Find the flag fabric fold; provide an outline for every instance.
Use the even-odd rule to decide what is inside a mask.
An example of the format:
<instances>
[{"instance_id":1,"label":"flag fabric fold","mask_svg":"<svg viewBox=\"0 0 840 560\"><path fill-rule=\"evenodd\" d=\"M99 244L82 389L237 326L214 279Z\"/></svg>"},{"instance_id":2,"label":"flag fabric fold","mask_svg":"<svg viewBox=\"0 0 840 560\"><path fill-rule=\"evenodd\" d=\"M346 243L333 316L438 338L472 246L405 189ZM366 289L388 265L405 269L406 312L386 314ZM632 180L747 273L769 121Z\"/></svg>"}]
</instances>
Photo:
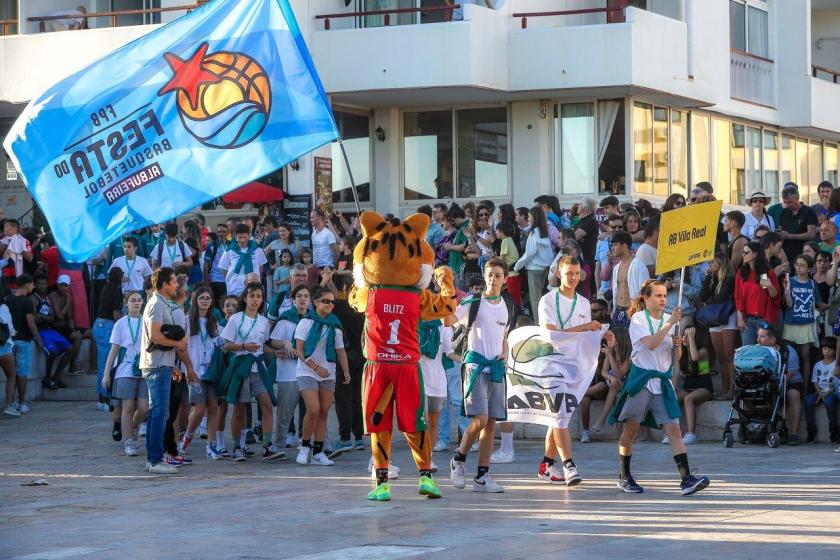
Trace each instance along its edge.
<instances>
[{"instance_id":1,"label":"flag fabric fold","mask_svg":"<svg viewBox=\"0 0 840 560\"><path fill-rule=\"evenodd\" d=\"M26 106L3 145L47 218L58 245L67 260L84 261L122 233L173 218L271 172L310 151L338 138L338 131L322 85L287 0L215 0L108 55L53 86Z\"/></svg>"}]
</instances>

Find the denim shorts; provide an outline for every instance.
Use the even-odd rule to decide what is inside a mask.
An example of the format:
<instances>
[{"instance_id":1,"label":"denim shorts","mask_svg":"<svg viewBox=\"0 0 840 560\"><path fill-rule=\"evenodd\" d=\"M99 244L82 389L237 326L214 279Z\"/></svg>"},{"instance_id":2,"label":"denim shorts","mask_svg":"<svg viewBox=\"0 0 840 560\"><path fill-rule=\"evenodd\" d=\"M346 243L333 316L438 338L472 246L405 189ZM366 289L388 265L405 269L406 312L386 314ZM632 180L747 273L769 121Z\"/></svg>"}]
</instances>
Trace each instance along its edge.
<instances>
[{"instance_id":1,"label":"denim shorts","mask_svg":"<svg viewBox=\"0 0 840 560\"><path fill-rule=\"evenodd\" d=\"M23 377L30 377L31 373L32 347L34 342L30 341L22 341L16 340L14 343L14 351L16 363L16 367L17 375Z\"/></svg>"},{"instance_id":2,"label":"denim shorts","mask_svg":"<svg viewBox=\"0 0 840 560\"><path fill-rule=\"evenodd\" d=\"M0 348L0 356L8 355L12 353L14 349L14 342L10 339L4 344Z\"/></svg>"}]
</instances>

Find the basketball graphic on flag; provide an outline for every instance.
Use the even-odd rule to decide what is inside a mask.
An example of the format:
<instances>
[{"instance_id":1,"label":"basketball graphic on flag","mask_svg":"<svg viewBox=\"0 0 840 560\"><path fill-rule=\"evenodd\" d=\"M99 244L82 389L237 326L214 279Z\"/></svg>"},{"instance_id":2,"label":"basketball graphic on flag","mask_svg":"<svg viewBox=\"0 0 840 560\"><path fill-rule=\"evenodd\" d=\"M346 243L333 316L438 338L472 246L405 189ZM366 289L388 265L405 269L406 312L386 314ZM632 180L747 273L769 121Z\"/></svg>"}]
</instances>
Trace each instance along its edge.
<instances>
[{"instance_id":1,"label":"basketball graphic on flag","mask_svg":"<svg viewBox=\"0 0 840 560\"><path fill-rule=\"evenodd\" d=\"M203 43L187 61L172 53L167 53L163 56L175 74L159 93L160 96L176 91L176 107L184 126L194 138L203 144L214 148L231 149L245 145L257 138L266 125L271 107L271 93L269 80L265 71L258 62L246 54L220 51L207 55L208 43Z\"/></svg>"}]
</instances>

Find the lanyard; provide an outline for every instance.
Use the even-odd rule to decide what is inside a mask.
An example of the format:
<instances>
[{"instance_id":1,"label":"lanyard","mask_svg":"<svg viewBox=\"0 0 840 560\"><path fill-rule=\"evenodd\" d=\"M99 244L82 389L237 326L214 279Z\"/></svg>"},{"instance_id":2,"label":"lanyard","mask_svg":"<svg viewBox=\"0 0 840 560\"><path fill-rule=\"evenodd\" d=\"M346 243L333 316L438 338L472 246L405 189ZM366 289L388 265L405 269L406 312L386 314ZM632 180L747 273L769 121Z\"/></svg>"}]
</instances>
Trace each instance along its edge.
<instances>
[{"instance_id":1,"label":"lanyard","mask_svg":"<svg viewBox=\"0 0 840 560\"><path fill-rule=\"evenodd\" d=\"M652 322L650 314L646 308L645 310L645 314L649 327L651 335L655 335L658 331L662 329L664 322L664 314L660 321L658 327L656 331L654 329L653 322Z\"/></svg>"},{"instance_id":2,"label":"lanyard","mask_svg":"<svg viewBox=\"0 0 840 560\"><path fill-rule=\"evenodd\" d=\"M170 249L168 245L169 244L164 243L168 256L169 254L170 260L170 264L173 264L178 261L176 261L175 257L178 253L178 249L177 240L174 246L173 246L171 250Z\"/></svg>"},{"instance_id":3,"label":"lanyard","mask_svg":"<svg viewBox=\"0 0 840 560\"><path fill-rule=\"evenodd\" d=\"M557 318L560 324L561 329L565 329L565 324L570 321L574 312L576 305L578 297L577 293L575 293L571 309L565 321L562 318L560 310L560 291L558 288L555 294L555 301Z\"/></svg>"},{"instance_id":4,"label":"lanyard","mask_svg":"<svg viewBox=\"0 0 840 560\"><path fill-rule=\"evenodd\" d=\"M126 258L125 257L126 268L128 269L127 272L126 276L129 282L131 282L131 276L134 268L137 262L137 258L135 256L135 258L130 264L128 259Z\"/></svg>"},{"instance_id":5,"label":"lanyard","mask_svg":"<svg viewBox=\"0 0 840 560\"><path fill-rule=\"evenodd\" d=\"M243 317L239 327L237 330L237 336L241 339L243 343L247 341L247 339L250 335L254 328L259 317L259 315L255 316L251 325L244 337L242 335L242 328L244 324L247 317L243 311Z\"/></svg>"},{"instance_id":6,"label":"lanyard","mask_svg":"<svg viewBox=\"0 0 840 560\"><path fill-rule=\"evenodd\" d=\"M202 342L203 345L206 346L207 341L209 337L209 333L205 330L207 329L202 325L200 325L200 338ZM250 335L250 330L249 333Z\"/></svg>"},{"instance_id":7,"label":"lanyard","mask_svg":"<svg viewBox=\"0 0 840 560\"><path fill-rule=\"evenodd\" d=\"M132 328L131 323L131 317L127 315L127 320L129 329L129 333L131 338L132 346L135 346L139 335L141 320L138 316L137 320L137 324L136 328Z\"/></svg>"}]
</instances>

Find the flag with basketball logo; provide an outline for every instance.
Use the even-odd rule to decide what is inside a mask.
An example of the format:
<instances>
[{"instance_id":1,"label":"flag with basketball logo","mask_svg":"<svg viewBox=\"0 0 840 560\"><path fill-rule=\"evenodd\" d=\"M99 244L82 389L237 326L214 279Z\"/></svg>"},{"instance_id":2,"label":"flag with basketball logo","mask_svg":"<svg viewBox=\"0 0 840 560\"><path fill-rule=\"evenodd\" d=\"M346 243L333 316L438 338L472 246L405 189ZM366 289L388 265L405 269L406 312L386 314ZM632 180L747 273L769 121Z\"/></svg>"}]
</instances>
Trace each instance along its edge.
<instances>
[{"instance_id":1,"label":"flag with basketball logo","mask_svg":"<svg viewBox=\"0 0 840 560\"><path fill-rule=\"evenodd\" d=\"M508 339L509 348L506 379L508 421L539 424L551 427L566 428L592 380L596 372L602 337L608 326L602 326L601 330L573 333L550 331L540 327L531 326L518 328L510 332Z\"/></svg>"},{"instance_id":2,"label":"flag with basketball logo","mask_svg":"<svg viewBox=\"0 0 840 560\"><path fill-rule=\"evenodd\" d=\"M3 144L49 222L59 248L67 260L80 262L126 231L164 222L279 168L306 153L339 137L326 95L287 0L214 0L130 43L53 86L26 106Z\"/></svg>"}]
</instances>

